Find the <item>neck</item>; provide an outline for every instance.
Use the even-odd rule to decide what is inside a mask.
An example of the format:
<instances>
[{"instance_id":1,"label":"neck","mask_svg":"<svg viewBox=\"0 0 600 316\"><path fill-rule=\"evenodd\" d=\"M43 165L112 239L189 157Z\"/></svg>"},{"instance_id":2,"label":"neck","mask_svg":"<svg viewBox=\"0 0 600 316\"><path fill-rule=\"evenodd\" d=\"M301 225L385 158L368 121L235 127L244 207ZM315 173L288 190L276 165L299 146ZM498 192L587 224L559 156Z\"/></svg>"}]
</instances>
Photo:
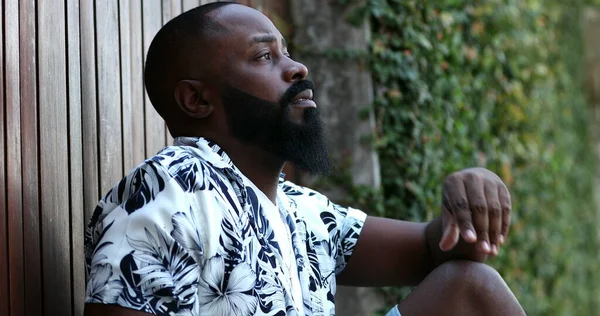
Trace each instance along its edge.
<instances>
[{"instance_id":1,"label":"neck","mask_svg":"<svg viewBox=\"0 0 600 316\"><path fill-rule=\"evenodd\" d=\"M229 143L219 144L225 151L237 168L259 189L275 204L280 173L285 162L266 152L257 146L234 141Z\"/></svg>"}]
</instances>

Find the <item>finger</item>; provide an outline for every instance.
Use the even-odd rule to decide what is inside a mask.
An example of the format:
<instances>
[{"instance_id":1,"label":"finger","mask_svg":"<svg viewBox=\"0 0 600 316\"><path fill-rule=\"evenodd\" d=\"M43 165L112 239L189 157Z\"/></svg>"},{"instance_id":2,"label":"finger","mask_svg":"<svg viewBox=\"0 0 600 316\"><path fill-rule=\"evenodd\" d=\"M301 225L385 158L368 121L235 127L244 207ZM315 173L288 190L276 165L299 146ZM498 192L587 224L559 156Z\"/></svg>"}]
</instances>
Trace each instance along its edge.
<instances>
[{"instance_id":1,"label":"finger","mask_svg":"<svg viewBox=\"0 0 600 316\"><path fill-rule=\"evenodd\" d=\"M462 236L465 241L469 243L474 243L477 239L473 226L471 214L468 204L467 196L463 180L456 177L449 177L444 184L444 194L443 198L444 204L451 213L457 223Z\"/></svg>"},{"instance_id":2,"label":"finger","mask_svg":"<svg viewBox=\"0 0 600 316\"><path fill-rule=\"evenodd\" d=\"M488 209L489 225L489 230L490 244L497 246L492 248L497 249L500 244L500 240L502 224L502 213L501 204L499 200L499 195L498 184L491 180L485 180L485 189L486 201Z\"/></svg>"},{"instance_id":3,"label":"finger","mask_svg":"<svg viewBox=\"0 0 600 316\"><path fill-rule=\"evenodd\" d=\"M488 211L487 207L486 194L484 186L484 180L482 176L476 173L471 173L466 176L465 186L468 198L468 201L474 226L477 236L477 249L482 252L488 254L491 252L490 242L488 233L489 227Z\"/></svg>"},{"instance_id":4,"label":"finger","mask_svg":"<svg viewBox=\"0 0 600 316\"><path fill-rule=\"evenodd\" d=\"M494 257L498 255L499 251L499 246L496 244L492 244L491 246L491 250L490 255L494 256Z\"/></svg>"},{"instance_id":5,"label":"finger","mask_svg":"<svg viewBox=\"0 0 600 316\"><path fill-rule=\"evenodd\" d=\"M440 241L439 246L442 251L448 251L452 249L458 242L459 238L459 234L460 234L458 225L453 216L447 208L442 204L442 221L444 224L442 237Z\"/></svg>"},{"instance_id":6,"label":"finger","mask_svg":"<svg viewBox=\"0 0 600 316\"><path fill-rule=\"evenodd\" d=\"M502 238L501 243L502 243L506 240L510 226L511 222L511 217L512 207L510 194L506 186L502 185L502 186L498 188L498 194L502 212L502 217L501 234Z\"/></svg>"}]
</instances>

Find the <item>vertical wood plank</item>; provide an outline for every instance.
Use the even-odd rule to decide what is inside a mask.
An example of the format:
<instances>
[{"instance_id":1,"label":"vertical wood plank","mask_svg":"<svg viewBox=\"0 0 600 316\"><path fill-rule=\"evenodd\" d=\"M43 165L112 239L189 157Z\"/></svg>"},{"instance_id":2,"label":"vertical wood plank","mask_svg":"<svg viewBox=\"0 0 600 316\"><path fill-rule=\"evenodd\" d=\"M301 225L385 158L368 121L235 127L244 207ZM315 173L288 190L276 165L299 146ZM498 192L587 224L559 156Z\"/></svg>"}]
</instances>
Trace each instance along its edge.
<instances>
[{"instance_id":1,"label":"vertical wood plank","mask_svg":"<svg viewBox=\"0 0 600 316\"><path fill-rule=\"evenodd\" d=\"M145 118L146 155L147 156L154 156L159 150L165 146L165 127L163 119L157 114L146 93L144 100ZM143 16L142 14L143 32L144 61L149 47L154 36L157 33L161 26L162 16L161 12L162 6L161 2L157 1L143 1L142 6Z\"/></svg>"},{"instance_id":2,"label":"vertical wood plank","mask_svg":"<svg viewBox=\"0 0 600 316\"><path fill-rule=\"evenodd\" d=\"M171 0L161 0L162 6L162 25L166 24L169 21L174 17L173 14Z\"/></svg>"},{"instance_id":3,"label":"vertical wood plank","mask_svg":"<svg viewBox=\"0 0 600 316\"><path fill-rule=\"evenodd\" d=\"M174 18L182 13L182 6L181 1L177 0L162 0L163 6L163 19L162 24L164 25ZM173 138L170 133L165 122L165 145L173 145Z\"/></svg>"},{"instance_id":4,"label":"vertical wood plank","mask_svg":"<svg viewBox=\"0 0 600 316\"><path fill-rule=\"evenodd\" d=\"M6 149L4 141L5 139L5 120L4 115L5 109L4 98L5 94L4 87L4 74L3 70L5 65L3 45L0 45L0 134L0 220L0 315L9 315L10 310L9 303L9 290L8 267L8 239L6 193L6 186L5 155ZM4 20L0 24L0 43L4 43ZM4 12L4 3L0 0L0 12Z\"/></svg>"},{"instance_id":5,"label":"vertical wood plank","mask_svg":"<svg viewBox=\"0 0 600 316\"><path fill-rule=\"evenodd\" d=\"M182 8L182 4L180 0L162 0L165 1L170 1L171 5L172 18L171 19L183 13Z\"/></svg>"},{"instance_id":6,"label":"vertical wood plank","mask_svg":"<svg viewBox=\"0 0 600 316\"><path fill-rule=\"evenodd\" d=\"M37 95L36 29L36 7L35 0L21 0L19 13L20 25L20 61L21 119L21 137L22 165L27 167L22 169L23 211L24 248L25 290L25 315L31 315L35 316L42 315L42 276L40 236L40 220L39 197L40 192L39 179Z\"/></svg>"},{"instance_id":7,"label":"vertical wood plank","mask_svg":"<svg viewBox=\"0 0 600 316\"><path fill-rule=\"evenodd\" d=\"M126 165L127 171L143 161L146 157L145 148L145 122L144 99L145 95L143 78L144 56L142 18L142 7L141 0L131 0L124 3L129 5L129 34L130 46L129 44L130 66L130 84L127 88L131 93L131 113L124 114L124 124L128 122L131 127L131 134L129 137L124 139L125 146L132 148L132 164ZM124 138L128 136L124 134Z\"/></svg>"},{"instance_id":8,"label":"vertical wood plank","mask_svg":"<svg viewBox=\"0 0 600 316\"><path fill-rule=\"evenodd\" d=\"M201 6L201 0L182 0L182 4L183 12L185 12L192 9L198 7L200 4Z\"/></svg>"},{"instance_id":9,"label":"vertical wood plank","mask_svg":"<svg viewBox=\"0 0 600 316\"><path fill-rule=\"evenodd\" d=\"M5 73L4 82L5 86L6 128L6 192L8 216L9 277L10 305L11 315L24 315L24 296L23 243L22 192L21 185L22 181L21 170L21 131L19 73L19 10L17 1L7 1L3 10L5 27L4 34L5 66Z\"/></svg>"},{"instance_id":10,"label":"vertical wood plank","mask_svg":"<svg viewBox=\"0 0 600 316\"><path fill-rule=\"evenodd\" d=\"M136 163L133 158L133 153L135 149L132 145L131 141L133 134L133 119L134 113L132 109L132 92L131 87L132 81L131 66L131 52L133 48L131 47L130 4L123 1L119 1L118 5L120 50L120 67L121 89L122 134L123 154L123 169L121 172L124 174L133 167Z\"/></svg>"},{"instance_id":11,"label":"vertical wood plank","mask_svg":"<svg viewBox=\"0 0 600 316\"><path fill-rule=\"evenodd\" d=\"M162 17L161 26L165 25L167 23L174 17L172 5L170 0L162 0ZM164 141L165 145L170 145L170 140L168 128L165 122L163 122L165 134L164 132Z\"/></svg>"},{"instance_id":12,"label":"vertical wood plank","mask_svg":"<svg viewBox=\"0 0 600 316\"><path fill-rule=\"evenodd\" d=\"M96 32L97 54L97 83L99 131L100 182L102 195L109 191L122 176L123 169L122 148L122 124L121 120L120 95L121 86L120 79L118 7L117 0L96 1Z\"/></svg>"},{"instance_id":13,"label":"vertical wood plank","mask_svg":"<svg viewBox=\"0 0 600 316\"><path fill-rule=\"evenodd\" d=\"M80 8L81 55L82 121L82 126L85 126L82 131L83 143L84 144L83 151L84 207L84 216L86 225L100 197L99 186L99 180L97 124L96 91L96 67L95 50L94 1L80 1Z\"/></svg>"},{"instance_id":14,"label":"vertical wood plank","mask_svg":"<svg viewBox=\"0 0 600 316\"><path fill-rule=\"evenodd\" d=\"M68 149L67 95L65 25L65 9L63 1L47 0L39 0L39 6L38 23L39 107L40 141L42 239L44 294L44 310L46 315L71 315L71 294L70 247L70 235L68 178L69 172L67 155Z\"/></svg>"},{"instance_id":15,"label":"vertical wood plank","mask_svg":"<svg viewBox=\"0 0 600 316\"><path fill-rule=\"evenodd\" d=\"M83 315L83 308L85 289L85 278L83 244L84 229L83 176L83 165L82 130L81 121L82 117L81 108L81 74L80 41L79 0L66 0L67 30L65 36L67 43L67 64L68 98L69 172L70 208L71 244L71 251L72 309L73 315Z\"/></svg>"}]
</instances>

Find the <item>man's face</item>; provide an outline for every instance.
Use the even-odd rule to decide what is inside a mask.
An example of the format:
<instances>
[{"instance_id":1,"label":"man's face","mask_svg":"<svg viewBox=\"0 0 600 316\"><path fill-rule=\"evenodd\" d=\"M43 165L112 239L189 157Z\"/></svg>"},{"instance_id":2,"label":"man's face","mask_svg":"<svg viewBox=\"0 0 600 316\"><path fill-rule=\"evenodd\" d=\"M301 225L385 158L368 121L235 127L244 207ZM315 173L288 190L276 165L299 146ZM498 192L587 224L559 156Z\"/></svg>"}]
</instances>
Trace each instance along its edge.
<instances>
[{"instance_id":1,"label":"man's face","mask_svg":"<svg viewBox=\"0 0 600 316\"><path fill-rule=\"evenodd\" d=\"M287 52L285 40L269 19L257 11L240 5L231 5L218 12L218 19L229 30L219 45L219 52L223 54L222 77L220 95L231 134L239 140L257 145L281 159L292 162L299 168L314 174L324 174L330 171L330 162L327 153L323 129L318 110L313 100L313 84L305 79L308 71L305 66L292 60Z\"/></svg>"}]
</instances>

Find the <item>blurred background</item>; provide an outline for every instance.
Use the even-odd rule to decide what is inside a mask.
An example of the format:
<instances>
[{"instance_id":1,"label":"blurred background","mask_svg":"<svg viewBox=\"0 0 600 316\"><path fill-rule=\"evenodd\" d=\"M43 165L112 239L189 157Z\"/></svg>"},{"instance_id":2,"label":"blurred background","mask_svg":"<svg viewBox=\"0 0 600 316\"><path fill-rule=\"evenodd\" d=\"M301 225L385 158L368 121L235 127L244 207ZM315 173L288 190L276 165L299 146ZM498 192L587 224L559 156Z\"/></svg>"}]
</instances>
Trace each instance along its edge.
<instances>
[{"instance_id":1,"label":"blurred background","mask_svg":"<svg viewBox=\"0 0 600 316\"><path fill-rule=\"evenodd\" d=\"M329 1L330 9L314 9L295 30L294 42L299 58L307 64L318 87L332 87L326 91L317 91L317 96L328 95L318 102L325 112L340 170L334 178L318 182L344 204L359 205L373 214L415 221L430 220L439 214L442 181L449 173L466 167L483 166L499 174L510 188L513 198L513 220L509 240L498 257L488 262L498 269L530 315L598 315L600 263L598 252L598 192L597 151L600 132L598 121L600 101L600 7L591 2L575 1L521 1L499 0L475 1L371 1ZM392 306L408 293L410 289L355 290L341 288L337 303L342 315L377 312L376 306ZM348 111L348 102L365 120L361 123L338 112ZM303 14L311 5L306 2L293 5L292 15ZM363 158L369 149L376 153L378 161ZM344 22L355 26L354 30L339 30ZM359 38L364 30L369 34L365 44ZM367 125L353 136L353 127ZM354 94L368 95L372 94L367 101ZM370 77L360 79L362 70ZM336 104L337 110L329 109L330 104ZM375 169L373 177L364 176ZM344 33L357 33L355 38Z\"/></svg>"},{"instance_id":2,"label":"blurred background","mask_svg":"<svg viewBox=\"0 0 600 316\"><path fill-rule=\"evenodd\" d=\"M501 175L514 196L511 235L499 256L488 263L498 269L530 315L600 315L599 220L600 174L597 168L600 138L600 3L596 0L488 0L484 1L336 0L239 0L266 13L289 41L293 57L309 66L309 78L316 83L316 97L326 123L331 153L336 163L336 172L329 178L313 179L287 165L287 177L325 192L336 202L362 208L371 214L415 221L430 220L439 214L442 181L449 173L468 167L483 166ZM83 265L83 228L100 197L133 167L172 141L162 121L154 111L143 89L142 75L145 52L158 28L175 16L210 0L2 0L0 32L0 251L0 315L82 315L85 280ZM378 315L401 300L411 289L402 288L371 289L338 287L338 315Z\"/></svg>"}]
</instances>

